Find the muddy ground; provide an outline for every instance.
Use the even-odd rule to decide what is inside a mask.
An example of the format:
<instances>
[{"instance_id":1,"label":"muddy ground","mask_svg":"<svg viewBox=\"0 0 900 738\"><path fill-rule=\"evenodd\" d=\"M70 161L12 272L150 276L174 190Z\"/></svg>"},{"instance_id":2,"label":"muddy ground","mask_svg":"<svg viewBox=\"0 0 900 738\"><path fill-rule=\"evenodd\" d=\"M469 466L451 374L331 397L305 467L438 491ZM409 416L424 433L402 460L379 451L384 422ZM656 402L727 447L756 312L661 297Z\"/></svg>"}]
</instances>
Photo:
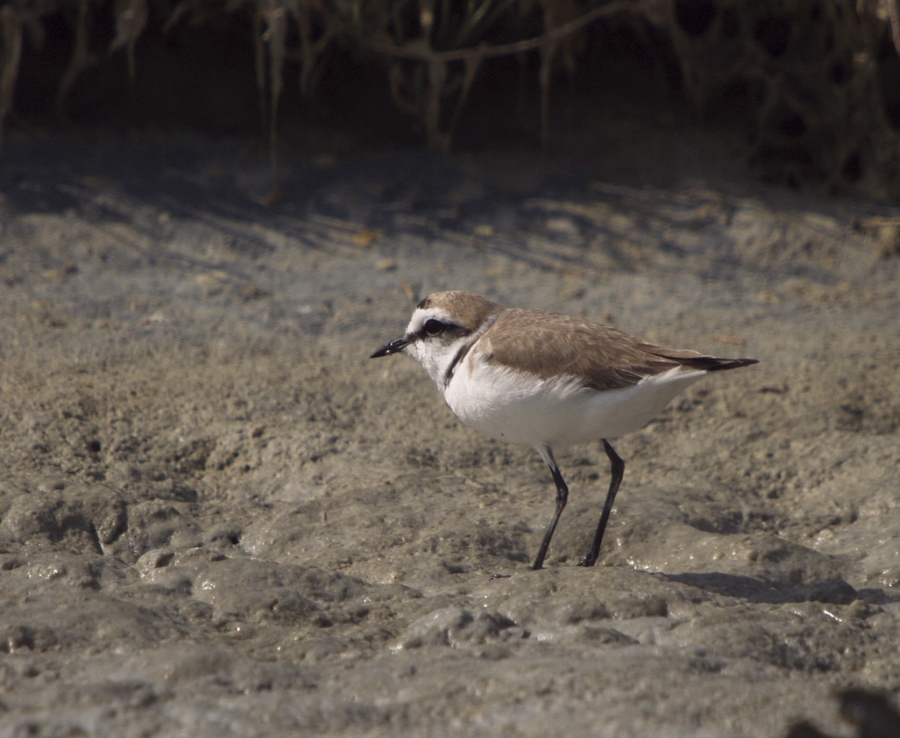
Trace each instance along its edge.
<instances>
[{"instance_id":1,"label":"muddy ground","mask_svg":"<svg viewBox=\"0 0 900 738\"><path fill-rule=\"evenodd\" d=\"M635 128L619 124L594 141L604 157L502 151L444 157L415 151L291 154L284 161L284 198L272 208L259 203L271 186L263 154L235 141L171 134L13 134L3 151L0 258L0 727L7 735L76 736L514 735L545 736L781 736L801 718L838 737L855 734L839 715L834 693L850 686L900 692L900 259L896 258L900 209L759 185L737 156L684 129L634 148ZM573 449L558 458L573 490L543 572L528 571L554 503L553 481L535 452L487 440L458 423L419 367L404 357L369 361L369 352L403 331L416 299L445 287L478 291L504 303L585 315L664 344L761 359L755 367L706 378L645 429L615 443L627 470L598 566L579 569L606 492L609 463L598 444Z\"/></svg>"}]
</instances>

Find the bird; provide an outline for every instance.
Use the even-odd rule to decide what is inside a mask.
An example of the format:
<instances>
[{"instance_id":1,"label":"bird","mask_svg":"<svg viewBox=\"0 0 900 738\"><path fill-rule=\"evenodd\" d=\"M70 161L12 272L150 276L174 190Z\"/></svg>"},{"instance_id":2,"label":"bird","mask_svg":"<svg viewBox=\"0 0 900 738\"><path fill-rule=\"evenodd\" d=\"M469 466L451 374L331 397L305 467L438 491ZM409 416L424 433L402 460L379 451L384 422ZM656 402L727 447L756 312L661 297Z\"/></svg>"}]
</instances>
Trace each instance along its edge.
<instances>
[{"instance_id":1,"label":"bird","mask_svg":"<svg viewBox=\"0 0 900 738\"><path fill-rule=\"evenodd\" d=\"M427 372L458 419L493 439L534 448L548 466L557 490L556 505L531 569L542 569L551 540L570 493L553 454L574 445L599 440L610 462L611 479L601 516L587 555L578 564L592 567L599 557L603 536L626 466L609 441L642 428L678 394L710 372L734 369L758 363L754 358L718 358L690 350L663 348L601 323L556 312L504 307L487 297L464 291L441 291L425 297L415 309L404 334L372 352L370 359L403 353L416 360Z\"/></svg>"}]
</instances>

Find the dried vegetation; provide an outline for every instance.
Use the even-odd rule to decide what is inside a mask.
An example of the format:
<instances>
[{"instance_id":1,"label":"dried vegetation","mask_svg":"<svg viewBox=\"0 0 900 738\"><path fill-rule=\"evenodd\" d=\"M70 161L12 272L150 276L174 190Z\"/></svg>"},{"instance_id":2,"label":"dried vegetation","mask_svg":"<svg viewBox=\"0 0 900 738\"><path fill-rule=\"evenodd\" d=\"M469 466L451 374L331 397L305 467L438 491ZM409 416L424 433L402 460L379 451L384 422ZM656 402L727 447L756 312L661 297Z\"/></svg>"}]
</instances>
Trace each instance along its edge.
<instances>
[{"instance_id":1,"label":"dried vegetation","mask_svg":"<svg viewBox=\"0 0 900 738\"><path fill-rule=\"evenodd\" d=\"M549 138L552 77L561 68L574 75L585 52L585 29L604 17L609 28L626 24L650 51L654 38L665 38L680 68L683 90L701 117L728 95L741 99L752 128L750 156L765 177L791 183L816 182L833 191L853 185L882 198L900 196L900 0L607 0L284 0L154 0L3 0L0 6L2 49L0 80L0 132L12 108L24 42L40 51L44 43L44 24L50 17L63 17L72 35L70 60L57 85L55 109L63 117L72 84L104 55L123 51L132 82L139 62L134 48L150 21L167 33L178 25L205 26L222 16L241 14L252 33L261 116L270 140L273 166L277 166L277 120L287 62L299 66L299 89L305 97L314 87L326 54L338 45L383 65L395 106L421 121L431 147L447 150L468 96L485 61L502 56L518 56L525 75L529 53L538 55L542 139ZM101 12L114 16L113 35L91 32Z\"/></svg>"}]
</instances>

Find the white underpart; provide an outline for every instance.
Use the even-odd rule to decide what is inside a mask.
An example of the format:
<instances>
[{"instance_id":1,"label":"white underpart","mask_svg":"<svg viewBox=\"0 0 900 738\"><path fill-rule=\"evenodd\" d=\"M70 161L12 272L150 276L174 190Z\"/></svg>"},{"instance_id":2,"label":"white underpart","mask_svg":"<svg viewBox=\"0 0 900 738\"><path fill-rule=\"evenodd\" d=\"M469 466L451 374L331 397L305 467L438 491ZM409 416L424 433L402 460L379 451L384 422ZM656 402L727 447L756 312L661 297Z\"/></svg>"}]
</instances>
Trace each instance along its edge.
<instances>
[{"instance_id":1,"label":"white underpart","mask_svg":"<svg viewBox=\"0 0 900 738\"><path fill-rule=\"evenodd\" d=\"M447 403L462 422L496 439L516 444L525 444L540 449L543 445L558 450L580 443L615 438L642 428L678 394L703 376L705 371L675 368L661 374L646 377L634 386L602 392L585 388L580 378L571 376L542 380L532 374L481 361L473 351L458 367L444 394Z\"/></svg>"}]
</instances>

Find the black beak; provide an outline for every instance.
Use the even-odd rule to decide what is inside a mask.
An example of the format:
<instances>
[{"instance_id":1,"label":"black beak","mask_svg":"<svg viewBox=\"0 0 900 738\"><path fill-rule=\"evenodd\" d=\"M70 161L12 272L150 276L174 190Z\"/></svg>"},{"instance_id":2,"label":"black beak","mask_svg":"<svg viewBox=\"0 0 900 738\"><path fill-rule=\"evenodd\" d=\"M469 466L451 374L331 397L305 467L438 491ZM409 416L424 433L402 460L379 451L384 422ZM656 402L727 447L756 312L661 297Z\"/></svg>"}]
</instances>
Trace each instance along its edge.
<instances>
[{"instance_id":1,"label":"black beak","mask_svg":"<svg viewBox=\"0 0 900 738\"><path fill-rule=\"evenodd\" d=\"M371 354L370 358L377 358L401 352L410 342L405 336L396 339L381 347Z\"/></svg>"}]
</instances>

